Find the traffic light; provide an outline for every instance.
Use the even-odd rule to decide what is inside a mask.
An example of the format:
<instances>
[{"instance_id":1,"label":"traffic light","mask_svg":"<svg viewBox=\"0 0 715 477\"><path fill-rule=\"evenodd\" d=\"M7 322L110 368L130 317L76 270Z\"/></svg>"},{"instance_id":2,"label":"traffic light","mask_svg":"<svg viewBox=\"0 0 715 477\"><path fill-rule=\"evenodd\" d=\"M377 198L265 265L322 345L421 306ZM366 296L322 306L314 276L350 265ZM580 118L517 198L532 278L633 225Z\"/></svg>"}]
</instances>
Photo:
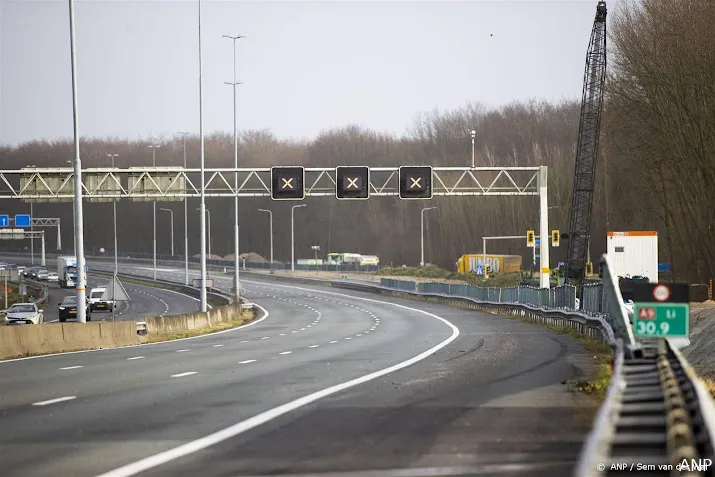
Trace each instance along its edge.
<instances>
[{"instance_id":1,"label":"traffic light","mask_svg":"<svg viewBox=\"0 0 715 477\"><path fill-rule=\"evenodd\" d=\"M533 230L529 230L528 232L527 230L527 247L534 247L535 245L535 233Z\"/></svg>"},{"instance_id":2,"label":"traffic light","mask_svg":"<svg viewBox=\"0 0 715 477\"><path fill-rule=\"evenodd\" d=\"M490 271L490 266L491 265L487 264L484 266L485 278L488 278L491 270Z\"/></svg>"},{"instance_id":3,"label":"traffic light","mask_svg":"<svg viewBox=\"0 0 715 477\"><path fill-rule=\"evenodd\" d=\"M432 166L400 166L398 171L399 179L399 197L402 199L431 199L433 195L432 190Z\"/></svg>"},{"instance_id":4,"label":"traffic light","mask_svg":"<svg viewBox=\"0 0 715 477\"><path fill-rule=\"evenodd\" d=\"M593 265L591 262L587 262L586 264L585 273L587 275L592 275L593 273Z\"/></svg>"},{"instance_id":5,"label":"traffic light","mask_svg":"<svg viewBox=\"0 0 715 477\"><path fill-rule=\"evenodd\" d=\"M271 196L273 200L303 200L305 197L305 191L304 187L305 179L305 171L303 166L273 166L271 169Z\"/></svg>"},{"instance_id":6,"label":"traffic light","mask_svg":"<svg viewBox=\"0 0 715 477\"><path fill-rule=\"evenodd\" d=\"M552 230L552 247L558 247L560 242L560 234L559 230Z\"/></svg>"},{"instance_id":7,"label":"traffic light","mask_svg":"<svg viewBox=\"0 0 715 477\"><path fill-rule=\"evenodd\" d=\"M370 169L366 166L338 166L336 169L336 197L339 199L368 199L370 194L370 183L369 179L370 175Z\"/></svg>"}]
</instances>

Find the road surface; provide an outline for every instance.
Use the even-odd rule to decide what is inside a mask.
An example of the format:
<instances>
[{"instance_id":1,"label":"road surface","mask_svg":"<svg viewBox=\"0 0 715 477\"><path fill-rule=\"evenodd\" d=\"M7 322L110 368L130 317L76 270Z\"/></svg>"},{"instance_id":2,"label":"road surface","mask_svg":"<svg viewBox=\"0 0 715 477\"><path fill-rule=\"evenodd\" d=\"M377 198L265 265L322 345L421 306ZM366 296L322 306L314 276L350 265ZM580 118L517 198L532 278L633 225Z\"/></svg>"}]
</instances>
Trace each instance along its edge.
<instances>
[{"instance_id":1,"label":"road surface","mask_svg":"<svg viewBox=\"0 0 715 477\"><path fill-rule=\"evenodd\" d=\"M270 312L266 318L247 327L188 340L0 363L0 387L13 392L0 393L0 451L3 456L3 476L230 476L380 469L375 475L396 475L390 468L433 468L419 475L569 475L591 421L575 410L585 402L561 383L592 370L592 358L574 340L532 325L488 314L356 292L245 279L247 297ZM451 474L441 471L443 467L462 466L467 470ZM330 388L345 382L343 389Z\"/></svg>"}]
</instances>

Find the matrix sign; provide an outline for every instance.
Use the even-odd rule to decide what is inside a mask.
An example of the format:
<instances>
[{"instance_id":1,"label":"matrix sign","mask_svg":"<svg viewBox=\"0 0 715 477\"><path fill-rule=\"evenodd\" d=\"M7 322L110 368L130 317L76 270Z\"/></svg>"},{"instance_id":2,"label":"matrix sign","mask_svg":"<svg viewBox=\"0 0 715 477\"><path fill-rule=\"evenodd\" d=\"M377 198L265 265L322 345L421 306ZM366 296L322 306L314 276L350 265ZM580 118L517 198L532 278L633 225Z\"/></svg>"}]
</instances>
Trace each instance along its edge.
<instances>
[{"instance_id":1,"label":"matrix sign","mask_svg":"<svg viewBox=\"0 0 715 477\"><path fill-rule=\"evenodd\" d=\"M689 285L680 283L634 283L634 313L633 320L635 336L641 338L662 338L689 337Z\"/></svg>"},{"instance_id":2,"label":"matrix sign","mask_svg":"<svg viewBox=\"0 0 715 477\"><path fill-rule=\"evenodd\" d=\"M301 200L305 198L305 188L304 190L305 174L303 166L275 166L271 168L271 191L272 199L277 200Z\"/></svg>"},{"instance_id":3,"label":"matrix sign","mask_svg":"<svg viewBox=\"0 0 715 477\"><path fill-rule=\"evenodd\" d=\"M365 166L338 166L336 169L336 197L339 199L368 199L370 194L369 185L369 167Z\"/></svg>"},{"instance_id":4,"label":"matrix sign","mask_svg":"<svg viewBox=\"0 0 715 477\"><path fill-rule=\"evenodd\" d=\"M432 192L432 166L400 166L398 170L399 182L399 197L402 199L431 199L433 195Z\"/></svg>"}]
</instances>

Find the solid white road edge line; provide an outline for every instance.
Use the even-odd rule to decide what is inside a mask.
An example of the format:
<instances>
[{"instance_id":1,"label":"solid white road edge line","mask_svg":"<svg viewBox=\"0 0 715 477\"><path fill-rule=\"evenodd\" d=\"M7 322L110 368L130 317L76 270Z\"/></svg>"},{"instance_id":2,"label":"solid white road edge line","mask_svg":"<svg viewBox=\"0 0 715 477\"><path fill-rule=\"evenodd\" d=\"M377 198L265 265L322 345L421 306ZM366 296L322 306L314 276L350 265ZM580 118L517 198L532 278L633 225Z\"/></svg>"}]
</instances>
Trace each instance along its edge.
<instances>
[{"instance_id":1,"label":"solid white road edge line","mask_svg":"<svg viewBox=\"0 0 715 477\"><path fill-rule=\"evenodd\" d=\"M268 410L219 431L198 439L102 474L96 477L128 477L196 452L229 439L295 410L336 393L394 372L412 365L430 356L456 339L460 333L459 329L450 322L439 316L420 309L387 302L359 297L354 298L392 306L423 314L441 321L452 329L452 335L435 346L410 359L389 367L340 384L329 387Z\"/></svg>"},{"instance_id":2,"label":"solid white road edge line","mask_svg":"<svg viewBox=\"0 0 715 477\"><path fill-rule=\"evenodd\" d=\"M187 376L197 374L197 372L186 372L182 373L171 375L172 378L178 378Z\"/></svg>"},{"instance_id":3,"label":"solid white road edge line","mask_svg":"<svg viewBox=\"0 0 715 477\"><path fill-rule=\"evenodd\" d=\"M236 331L259 323L266 319L271 314L263 307L255 303L253 304L263 312L263 317L250 323L233 328L208 334L184 338L161 342L151 343L146 343L135 345L131 345L114 348L86 350L72 351L67 352L17 358L6 360L0 360L0 365L7 363L36 359L46 358L76 354L94 352L108 352L130 348L134 348L146 346L167 345L182 341L196 339L207 338L222 334Z\"/></svg>"},{"instance_id":4,"label":"solid white road edge line","mask_svg":"<svg viewBox=\"0 0 715 477\"><path fill-rule=\"evenodd\" d=\"M63 397L45 401L37 402L36 402L31 405L36 406L43 406L56 403L72 400L76 399L76 396L65 396L67 397Z\"/></svg>"}]
</instances>

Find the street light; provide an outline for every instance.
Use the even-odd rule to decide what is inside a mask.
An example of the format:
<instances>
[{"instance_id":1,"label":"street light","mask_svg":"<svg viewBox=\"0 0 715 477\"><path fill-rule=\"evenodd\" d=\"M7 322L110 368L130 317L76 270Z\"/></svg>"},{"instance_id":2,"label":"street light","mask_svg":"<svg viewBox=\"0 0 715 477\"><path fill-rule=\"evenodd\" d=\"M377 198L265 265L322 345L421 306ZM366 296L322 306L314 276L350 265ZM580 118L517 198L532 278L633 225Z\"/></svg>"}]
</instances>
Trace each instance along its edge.
<instances>
[{"instance_id":1,"label":"street light","mask_svg":"<svg viewBox=\"0 0 715 477\"><path fill-rule=\"evenodd\" d=\"M118 249L117 226L117 220L116 201L113 201L113 222L114 244L114 272L116 277L118 271ZM115 157L120 156L117 154L107 154L107 156L111 158L111 167L114 168L115 166Z\"/></svg>"},{"instance_id":2,"label":"street light","mask_svg":"<svg viewBox=\"0 0 715 477\"><path fill-rule=\"evenodd\" d=\"M300 204L292 206L291 213L291 270L295 272L295 246L294 241L295 243L294 224L294 213L296 208L302 208L308 206L305 204Z\"/></svg>"},{"instance_id":3,"label":"street light","mask_svg":"<svg viewBox=\"0 0 715 477\"><path fill-rule=\"evenodd\" d=\"M311 248L314 252L314 259L317 266L317 255L320 250L320 246L316 245L311 246Z\"/></svg>"},{"instance_id":4,"label":"street light","mask_svg":"<svg viewBox=\"0 0 715 477\"><path fill-rule=\"evenodd\" d=\"M189 285L188 251L188 198L184 196L184 230L185 272L185 284ZM187 167L186 148L186 135L190 134L186 132L177 133L183 136L183 151L184 169L188 168ZM173 245L173 239L172 242Z\"/></svg>"},{"instance_id":5,"label":"street light","mask_svg":"<svg viewBox=\"0 0 715 477\"><path fill-rule=\"evenodd\" d=\"M475 141L476 131L472 129L471 133L471 137L472 155L472 168L475 168Z\"/></svg>"},{"instance_id":6,"label":"street light","mask_svg":"<svg viewBox=\"0 0 715 477\"><path fill-rule=\"evenodd\" d=\"M171 235L170 233L171 241L171 255L173 260L174 252L174 225L173 214L173 210L165 208L161 208L160 210L162 211L166 211L170 213L170 221Z\"/></svg>"},{"instance_id":7,"label":"street light","mask_svg":"<svg viewBox=\"0 0 715 477\"><path fill-rule=\"evenodd\" d=\"M156 219L156 198L153 202L153 279L156 280L157 278L157 265L156 261L157 245ZM148 147L152 149L152 166L156 168L156 157L155 153L156 149L160 147L159 145L149 145Z\"/></svg>"},{"instance_id":8,"label":"street light","mask_svg":"<svg viewBox=\"0 0 715 477\"><path fill-rule=\"evenodd\" d=\"M86 284L83 227L83 205L82 201L83 191L79 133L78 116L78 94L76 60L75 31L74 6L74 0L69 0L69 13L70 49L72 88L73 105L72 109L73 113L74 166L74 195L75 225L74 229L77 266L77 281L76 285L77 307L77 322L86 323Z\"/></svg>"},{"instance_id":9,"label":"street light","mask_svg":"<svg viewBox=\"0 0 715 477\"><path fill-rule=\"evenodd\" d=\"M208 254L210 260L211 254L211 226L210 213L209 209L205 208L203 209L205 209L208 220L207 228L208 236ZM202 209L198 208L195 210L199 211Z\"/></svg>"},{"instance_id":10,"label":"street light","mask_svg":"<svg viewBox=\"0 0 715 477\"><path fill-rule=\"evenodd\" d=\"M35 265L34 264L34 234L31 233L30 237L31 251L31 264ZM33 202L30 202L30 231L32 232L34 231L33 222L34 215L33 208ZM27 165L24 167L31 167L35 169L36 165ZM67 161L70 162L72 161Z\"/></svg>"},{"instance_id":11,"label":"street light","mask_svg":"<svg viewBox=\"0 0 715 477\"><path fill-rule=\"evenodd\" d=\"M237 36L223 35L223 38L231 39L233 44L233 81L224 83L232 86L233 92L233 131L234 153L234 168L238 168L237 120L236 119L237 112L236 97L236 86L242 83L236 81L236 40L244 37L239 35ZM238 301L240 298L239 266L239 206L238 195L235 195L234 200L234 264L235 268L234 281L235 296ZM239 186L238 177L238 173L234 171L234 190L237 191Z\"/></svg>"},{"instance_id":12,"label":"street light","mask_svg":"<svg viewBox=\"0 0 715 477\"><path fill-rule=\"evenodd\" d=\"M199 71L199 120L200 154L201 185L200 194L200 266L201 270L200 293L200 312L207 312L207 292L206 285L207 275L206 252L206 227L205 216L203 212L205 209L205 142L203 126L203 81L201 19L201 0L198 0L198 49Z\"/></svg>"},{"instance_id":13,"label":"street light","mask_svg":"<svg viewBox=\"0 0 715 477\"><path fill-rule=\"evenodd\" d=\"M272 212L271 210L263 209L258 209L258 211L263 212L267 212L269 215L269 224L270 246L270 267L268 268L272 268L272 264L274 260L273 249L273 229Z\"/></svg>"},{"instance_id":14,"label":"street light","mask_svg":"<svg viewBox=\"0 0 715 477\"><path fill-rule=\"evenodd\" d=\"M420 266L424 266L425 264L424 251L424 213L429 210L436 209L438 208L436 207L426 207L428 208L423 208L421 212L421 257Z\"/></svg>"}]
</instances>

